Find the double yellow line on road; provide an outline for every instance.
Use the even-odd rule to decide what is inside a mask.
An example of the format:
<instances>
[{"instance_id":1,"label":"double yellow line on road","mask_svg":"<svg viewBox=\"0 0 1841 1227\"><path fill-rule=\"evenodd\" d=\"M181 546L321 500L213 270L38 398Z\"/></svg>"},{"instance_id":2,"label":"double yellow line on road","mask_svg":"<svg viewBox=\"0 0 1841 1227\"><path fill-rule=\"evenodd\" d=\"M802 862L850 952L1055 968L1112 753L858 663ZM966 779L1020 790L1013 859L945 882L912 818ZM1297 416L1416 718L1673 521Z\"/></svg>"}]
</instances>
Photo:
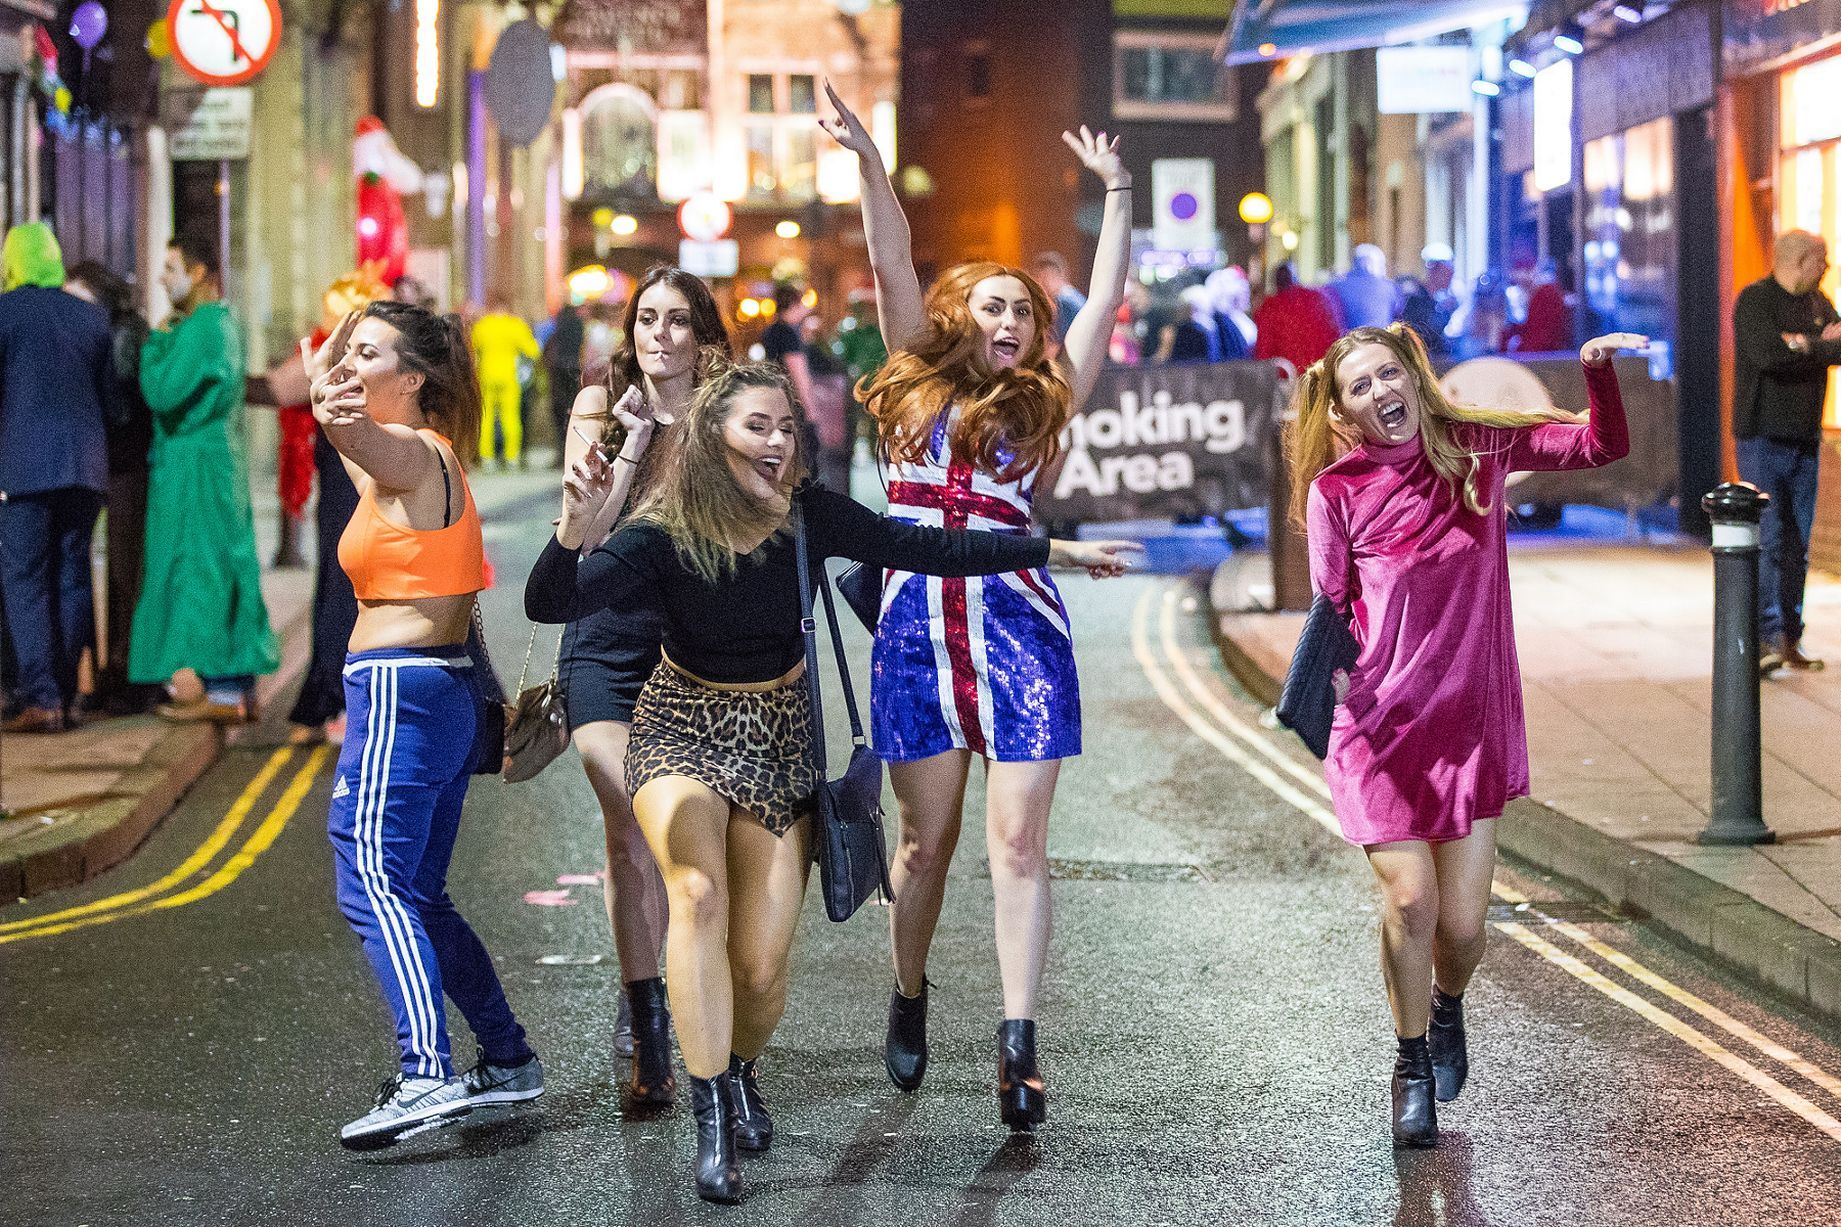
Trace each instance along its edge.
<instances>
[{"instance_id":1,"label":"double yellow line on road","mask_svg":"<svg viewBox=\"0 0 1841 1227\"><path fill-rule=\"evenodd\" d=\"M238 834L272 784L297 752L294 747L283 746L272 753L207 837L180 865L151 884L98 900L46 914L0 924L0 944L50 936L160 910L184 906L209 896L229 885L272 845L299 807L331 753L331 747L323 745L311 750L273 805L234 853L197 882Z\"/></svg>"},{"instance_id":2,"label":"double yellow line on road","mask_svg":"<svg viewBox=\"0 0 1841 1227\"><path fill-rule=\"evenodd\" d=\"M1841 1102L1841 1079L1574 924L1548 916L1522 894L1499 881L1492 884L1492 895L1504 902L1524 907L1531 923L1498 922L1496 928L1542 958L1733 1073L1836 1142L1841 1144L1841 1119L1682 1018L1642 996L1542 934L1558 935L1624 976L1701 1019ZM1298 762L1261 729L1235 714L1196 668L1176 636L1176 614L1184 592L1180 585L1170 583L1147 589L1135 608L1131 627L1134 656L1162 702L1201 738L1281 798L1341 838L1320 771ZM1158 642L1153 648L1150 623L1156 605Z\"/></svg>"}]
</instances>

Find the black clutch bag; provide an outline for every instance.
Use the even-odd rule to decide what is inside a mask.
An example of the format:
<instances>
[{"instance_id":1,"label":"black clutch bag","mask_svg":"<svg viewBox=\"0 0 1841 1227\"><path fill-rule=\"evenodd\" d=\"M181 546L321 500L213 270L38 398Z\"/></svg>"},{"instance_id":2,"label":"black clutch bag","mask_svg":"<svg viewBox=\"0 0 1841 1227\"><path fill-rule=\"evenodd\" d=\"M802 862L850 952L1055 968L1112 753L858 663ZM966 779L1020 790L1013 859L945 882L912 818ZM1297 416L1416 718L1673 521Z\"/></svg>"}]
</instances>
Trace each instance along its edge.
<instances>
[{"instance_id":1,"label":"black clutch bag","mask_svg":"<svg viewBox=\"0 0 1841 1227\"><path fill-rule=\"evenodd\" d=\"M1336 670L1352 671L1360 648L1341 612L1323 595L1316 595L1293 654L1276 712L1277 721L1294 730L1319 759L1327 755L1330 731L1336 705L1332 676Z\"/></svg>"},{"instance_id":2,"label":"black clutch bag","mask_svg":"<svg viewBox=\"0 0 1841 1227\"><path fill-rule=\"evenodd\" d=\"M836 581L837 590L853 613L873 636L878 630L883 584L883 569L858 563L853 565L840 574Z\"/></svg>"},{"instance_id":3,"label":"black clutch bag","mask_svg":"<svg viewBox=\"0 0 1841 1227\"><path fill-rule=\"evenodd\" d=\"M819 865L821 891L829 919L838 922L848 920L873 892L880 891L885 900L894 900L887 865L881 804L882 763L869 746L863 730L830 588L821 571L819 583L850 721L854 749L843 777L828 780L826 745L810 573L802 515L795 502L794 527L806 659L813 723L813 752L820 778L816 796L815 858Z\"/></svg>"}]
</instances>

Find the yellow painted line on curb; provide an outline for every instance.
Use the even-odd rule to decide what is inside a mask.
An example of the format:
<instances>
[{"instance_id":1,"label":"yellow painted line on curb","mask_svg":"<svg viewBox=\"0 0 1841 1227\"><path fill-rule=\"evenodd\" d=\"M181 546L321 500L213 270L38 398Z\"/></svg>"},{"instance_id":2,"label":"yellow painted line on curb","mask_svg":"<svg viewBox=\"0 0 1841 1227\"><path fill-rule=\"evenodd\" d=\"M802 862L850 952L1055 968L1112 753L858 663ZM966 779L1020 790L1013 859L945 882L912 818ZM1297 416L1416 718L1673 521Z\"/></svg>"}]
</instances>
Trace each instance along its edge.
<instances>
[{"instance_id":1,"label":"yellow painted line on curb","mask_svg":"<svg viewBox=\"0 0 1841 1227\"><path fill-rule=\"evenodd\" d=\"M1701 1053L1752 1085L1835 1141L1841 1143L1841 1121L1685 1022L1602 975L1588 965L1532 932L1527 926L1519 923L1497 923L1495 927L1537 954Z\"/></svg>"},{"instance_id":2,"label":"yellow painted line on curb","mask_svg":"<svg viewBox=\"0 0 1841 1227\"><path fill-rule=\"evenodd\" d=\"M77 906L42 915L0 924L0 934L12 933L95 913L129 906L172 889L203 870L229 842L274 778L293 755L294 747L284 746L274 751L237 798L209 836L175 869L149 885Z\"/></svg>"},{"instance_id":3,"label":"yellow painted line on curb","mask_svg":"<svg viewBox=\"0 0 1841 1227\"><path fill-rule=\"evenodd\" d=\"M1841 1121L1694 1027L1613 981L1583 961L1538 936L1522 923L1498 923L1494 926L1524 946L1739 1076L1837 1142L1841 1142ZM1286 801L1340 836L1333 814L1246 753L1179 692L1150 650L1148 624L1154 591L1148 589L1135 607L1132 628L1133 649L1141 668L1166 707L1206 741ZM1699 1014L1830 1093L1841 1097L1841 1080L1571 923L1552 919L1531 906L1532 916L1671 1000ZM1284 752L1228 710L1189 663L1176 638L1174 619L1178 590L1172 585L1165 589L1160 629L1163 653L1188 690L1218 719L1266 757L1278 762ZM1499 882L1492 882L1492 895L1510 904L1530 904L1526 894ZM1293 776L1306 769L1288 758L1281 765Z\"/></svg>"},{"instance_id":4,"label":"yellow painted line on curb","mask_svg":"<svg viewBox=\"0 0 1841 1227\"><path fill-rule=\"evenodd\" d=\"M81 917L12 934L0 935L0 944L50 936L143 914L156 910L185 906L218 892L246 870L274 843L311 789L332 748L322 745L314 750L290 782L273 808L234 854L208 878L187 890L105 913Z\"/></svg>"}]
</instances>

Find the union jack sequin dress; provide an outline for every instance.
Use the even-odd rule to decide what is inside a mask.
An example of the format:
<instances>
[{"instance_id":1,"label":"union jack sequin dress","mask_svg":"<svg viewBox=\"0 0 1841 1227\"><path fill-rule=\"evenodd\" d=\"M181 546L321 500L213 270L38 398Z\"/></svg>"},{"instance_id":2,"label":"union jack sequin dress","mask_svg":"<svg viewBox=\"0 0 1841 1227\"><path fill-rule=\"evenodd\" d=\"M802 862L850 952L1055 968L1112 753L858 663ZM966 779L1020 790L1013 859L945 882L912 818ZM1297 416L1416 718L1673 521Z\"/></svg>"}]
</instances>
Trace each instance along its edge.
<instances>
[{"instance_id":1,"label":"union jack sequin dress","mask_svg":"<svg viewBox=\"0 0 1841 1227\"><path fill-rule=\"evenodd\" d=\"M892 570L884 573L880 619L872 656L872 727L876 751L886 761L914 761L961 747L996 761L1049 761L1081 753L1080 700L1068 615L1046 568L979 577L945 578ZM951 458L946 437L957 410L936 426L926 464L893 464L890 472L888 516L908 522L952 529L978 529L1021 534L1029 531L1035 473L1007 482Z\"/></svg>"}]
</instances>

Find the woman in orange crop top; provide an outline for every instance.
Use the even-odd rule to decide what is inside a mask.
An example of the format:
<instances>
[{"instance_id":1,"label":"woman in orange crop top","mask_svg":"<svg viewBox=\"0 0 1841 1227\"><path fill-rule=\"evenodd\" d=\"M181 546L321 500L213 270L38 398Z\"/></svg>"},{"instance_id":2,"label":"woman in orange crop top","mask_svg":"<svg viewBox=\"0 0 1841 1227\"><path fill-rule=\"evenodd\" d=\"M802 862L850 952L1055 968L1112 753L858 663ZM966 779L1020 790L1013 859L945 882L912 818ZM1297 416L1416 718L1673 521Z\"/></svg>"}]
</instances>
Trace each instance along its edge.
<instances>
[{"instance_id":1,"label":"woman in orange crop top","mask_svg":"<svg viewBox=\"0 0 1841 1227\"><path fill-rule=\"evenodd\" d=\"M543 1091L542 1069L509 1005L486 950L445 894L446 873L476 752L474 746L485 701L466 645L476 593L485 585L480 522L455 448L477 441L480 404L468 343L458 319L406 304L381 301L344 320L325 346L308 355L314 415L359 488L360 502L339 543L339 560L351 579L360 605L344 671L348 720L329 817L340 909L358 935L396 1019L401 1071L384 1082L372 1109L343 1127L339 1140L354 1150L388 1145L404 1133L487 1104L533 1099ZM479 1042L480 1060L462 1076L455 1076L443 1011L444 994L458 1005Z\"/></svg>"}]
</instances>

